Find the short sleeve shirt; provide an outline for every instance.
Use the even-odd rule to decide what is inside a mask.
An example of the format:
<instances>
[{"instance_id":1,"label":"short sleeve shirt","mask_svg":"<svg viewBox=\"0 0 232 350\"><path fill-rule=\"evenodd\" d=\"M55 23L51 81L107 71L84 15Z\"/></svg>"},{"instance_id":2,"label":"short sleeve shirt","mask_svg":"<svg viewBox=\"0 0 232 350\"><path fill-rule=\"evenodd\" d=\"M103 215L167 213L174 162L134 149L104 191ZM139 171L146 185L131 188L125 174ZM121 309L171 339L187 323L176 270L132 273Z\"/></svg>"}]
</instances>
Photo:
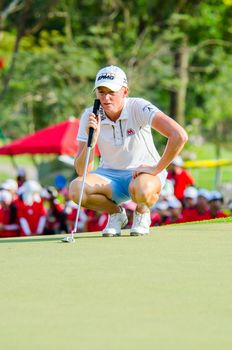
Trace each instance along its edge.
<instances>
[{"instance_id":1,"label":"short sleeve shirt","mask_svg":"<svg viewBox=\"0 0 232 350\"><path fill-rule=\"evenodd\" d=\"M149 165L153 166L157 164L160 158L157 150L154 144L151 129L151 125L152 121L159 109L149 102L141 98L125 98L124 106L120 116L116 122L110 120L106 115L102 107L101 106L99 112L101 125L100 128L100 132L97 144L101 155L100 163L100 167L119 170L134 169L141 165ZM87 142L88 136L86 130L86 125L88 121L88 115L92 112L92 108L87 108L82 115L77 140L80 141Z\"/></svg>"}]
</instances>

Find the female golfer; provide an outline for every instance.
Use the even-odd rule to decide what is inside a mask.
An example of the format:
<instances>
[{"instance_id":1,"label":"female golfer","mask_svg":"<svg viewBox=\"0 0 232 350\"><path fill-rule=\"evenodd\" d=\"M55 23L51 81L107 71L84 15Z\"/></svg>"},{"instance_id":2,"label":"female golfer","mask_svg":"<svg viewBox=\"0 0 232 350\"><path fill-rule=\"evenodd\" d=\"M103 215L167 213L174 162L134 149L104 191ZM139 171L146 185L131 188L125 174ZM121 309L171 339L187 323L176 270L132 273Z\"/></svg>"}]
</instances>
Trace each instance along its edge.
<instances>
[{"instance_id":1,"label":"female golfer","mask_svg":"<svg viewBox=\"0 0 232 350\"><path fill-rule=\"evenodd\" d=\"M121 234L121 230L127 223L127 218L125 210L120 204L131 199L137 204L130 232L131 236L149 234L150 218L150 208L158 200L160 192L165 182L167 174L166 168L179 153L187 140L187 134L181 126L151 103L141 98L128 97L128 88L127 77L123 70L116 66L107 66L99 71L96 76L94 89L101 104L99 112L97 116L92 113L92 108L87 108L81 117L80 126L77 138L78 142L78 151L75 161L75 167L78 177L71 182L69 190L70 198L77 203L79 198L86 156L88 133L91 126L94 130L93 141L81 205L86 208L109 213L107 225L102 232L104 236L117 236ZM158 154L152 138L151 128L168 138L162 157ZM101 156L101 160L98 168L94 171L94 148L97 143Z\"/></svg>"}]
</instances>

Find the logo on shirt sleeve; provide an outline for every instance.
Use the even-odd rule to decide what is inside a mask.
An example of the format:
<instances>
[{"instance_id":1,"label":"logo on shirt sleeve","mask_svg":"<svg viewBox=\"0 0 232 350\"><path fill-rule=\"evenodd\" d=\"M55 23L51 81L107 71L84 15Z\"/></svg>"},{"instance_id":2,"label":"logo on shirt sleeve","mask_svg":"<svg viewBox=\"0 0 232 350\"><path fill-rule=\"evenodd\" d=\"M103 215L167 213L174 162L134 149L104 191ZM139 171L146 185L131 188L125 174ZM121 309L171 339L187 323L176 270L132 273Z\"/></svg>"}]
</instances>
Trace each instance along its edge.
<instances>
[{"instance_id":1,"label":"logo on shirt sleeve","mask_svg":"<svg viewBox=\"0 0 232 350\"><path fill-rule=\"evenodd\" d=\"M127 136L131 136L135 134L135 130L131 128L129 128L128 130L127 128L126 134L127 132Z\"/></svg>"},{"instance_id":2,"label":"logo on shirt sleeve","mask_svg":"<svg viewBox=\"0 0 232 350\"><path fill-rule=\"evenodd\" d=\"M144 111L142 112L148 112L155 111L156 110L154 106L151 104L147 104L149 105L144 106L142 110Z\"/></svg>"}]
</instances>

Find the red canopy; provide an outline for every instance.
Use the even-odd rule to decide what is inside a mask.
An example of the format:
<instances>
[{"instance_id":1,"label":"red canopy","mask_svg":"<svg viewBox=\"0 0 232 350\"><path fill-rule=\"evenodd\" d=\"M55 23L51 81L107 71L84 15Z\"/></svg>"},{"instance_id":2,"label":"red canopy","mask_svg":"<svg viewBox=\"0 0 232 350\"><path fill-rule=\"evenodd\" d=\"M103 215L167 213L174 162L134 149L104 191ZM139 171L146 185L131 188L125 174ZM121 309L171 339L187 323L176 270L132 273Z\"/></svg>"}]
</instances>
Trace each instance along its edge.
<instances>
[{"instance_id":1,"label":"red canopy","mask_svg":"<svg viewBox=\"0 0 232 350\"><path fill-rule=\"evenodd\" d=\"M69 155L74 156L77 151L77 143L76 139L77 133L79 126L79 120L75 118L70 118L67 120L40 130L32 134L18 139L4 146L0 147L0 155L8 155L31 154L50 154ZM99 155L99 151L97 150L97 154Z\"/></svg>"}]
</instances>

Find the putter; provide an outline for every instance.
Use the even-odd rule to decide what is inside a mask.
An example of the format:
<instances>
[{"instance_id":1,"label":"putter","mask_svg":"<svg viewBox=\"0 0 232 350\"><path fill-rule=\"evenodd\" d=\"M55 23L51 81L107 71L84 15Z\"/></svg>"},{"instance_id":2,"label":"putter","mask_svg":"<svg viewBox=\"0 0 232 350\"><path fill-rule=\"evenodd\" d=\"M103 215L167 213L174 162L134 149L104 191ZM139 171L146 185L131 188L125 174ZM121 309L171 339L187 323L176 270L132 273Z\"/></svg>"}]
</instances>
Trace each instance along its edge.
<instances>
[{"instance_id":1,"label":"putter","mask_svg":"<svg viewBox=\"0 0 232 350\"><path fill-rule=\"evenodd\" d=\"M82 182L80 195L78 204L78 208L76 216L75 221L74 229L72 230L71 235L66 237L61 240L64 243L74 243L75 241L74 237L74 233L77 233L77 227L80 213L82 200L84 189L85 182L87 171L92 144L92 141L94 130L92 127L89 130L88 140L87 145L87 150L84 168L84 172ZM95 98L93 109L93 113L98 116L98 113L100 105L100 100L96 99Z\"/></svg>"}]
</instances>

